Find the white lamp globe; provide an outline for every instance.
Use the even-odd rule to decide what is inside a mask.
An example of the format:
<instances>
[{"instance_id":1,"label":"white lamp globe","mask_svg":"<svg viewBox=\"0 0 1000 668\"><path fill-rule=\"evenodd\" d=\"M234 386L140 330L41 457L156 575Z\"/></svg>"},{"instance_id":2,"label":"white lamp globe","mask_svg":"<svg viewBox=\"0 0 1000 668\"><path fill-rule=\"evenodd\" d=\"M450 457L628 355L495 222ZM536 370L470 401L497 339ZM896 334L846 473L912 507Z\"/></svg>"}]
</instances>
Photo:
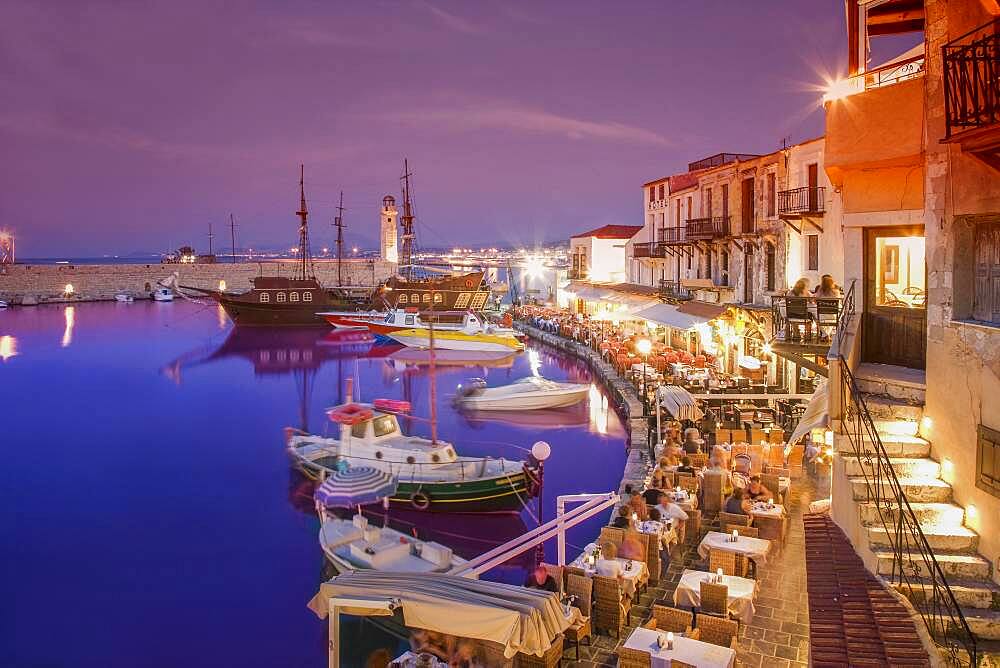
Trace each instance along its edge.
<instances>
[{"instance_id":1,"label":"white lamp globe","mask_svg":"<svg viewBox=\"0 0 1000 668\"><path fill-rule=\"evenodd\" d=\"M534 443L531 449L531 452L535 459L541 462L547 460L551 453L550 445L544 441L539 441Z\"/></svg>"},{"instance_id":2,"label":"white lamp globe","mask_svg":"<svg viewBox=\"0 0 1000 668\"><path fill-rule=\"evenodd\" d=\"M651 342L647 339L640 339L636 344L636 348L639 353L643 355L648 355L651 350L652 346Z\"/></svg>"}]
</instances>

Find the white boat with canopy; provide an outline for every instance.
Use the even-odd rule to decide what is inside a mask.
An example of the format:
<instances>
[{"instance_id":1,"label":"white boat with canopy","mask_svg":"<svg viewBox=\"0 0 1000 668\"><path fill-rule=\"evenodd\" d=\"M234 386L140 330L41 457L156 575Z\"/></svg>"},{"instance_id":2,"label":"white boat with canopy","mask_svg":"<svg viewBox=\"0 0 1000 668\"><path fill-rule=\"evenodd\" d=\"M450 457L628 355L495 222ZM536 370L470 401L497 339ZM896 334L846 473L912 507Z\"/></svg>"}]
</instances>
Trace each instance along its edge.
<instances>
[{"instance_id":1,"label":"white boat with canopy","mask_svg":"<svg viewBox=\"0 0 1000 668\"><path fill-rule=\"evenodd\" d=\"M590 384L565 383L554 381L538 376L528 376L507 385L496 387L487 387L483 379L475 379L470 385L458 387L456 401L464 408L475 410L533 410L565 407L577 404L588 396L590 389Z\"/></svg>"}]
</instances>

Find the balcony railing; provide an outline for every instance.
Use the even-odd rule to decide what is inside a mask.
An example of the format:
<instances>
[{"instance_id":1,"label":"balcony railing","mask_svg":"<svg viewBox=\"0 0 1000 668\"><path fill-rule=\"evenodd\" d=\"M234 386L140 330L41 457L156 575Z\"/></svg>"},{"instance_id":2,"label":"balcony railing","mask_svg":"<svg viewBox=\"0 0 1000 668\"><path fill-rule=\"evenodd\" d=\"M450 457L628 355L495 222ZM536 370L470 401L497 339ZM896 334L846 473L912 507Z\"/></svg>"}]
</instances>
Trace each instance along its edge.
<instances>
[{"instance_id":1,"label":"balcony railing","mask_svg":"<svg viewBox=\"0 0 1000 668\"><path fill-rule=\"evenodd\" d=\"M772 340L779 342L809 346L830 346L832 336L840 325L844 302L844 298L833 297L795 296L771 296L772 328ZM853 302L853 288L851 292Z\"/></svg>"},{"instance_id":2,"label":"balcony railing","mask_svg":"<svg viewBox=\"0 0 1000 668\"><path fill-rule=\"evenodd\" d=\"M587 269L572 268L567 272L568 279L573 280L583 280L587 278Z\"/></svg>"},{"instance_id":3,"label":"balcony railing","mask_svg":"<svg viewBox=\"0 0 1000 668\"><path fill-rule=\"evenodd\" d=\"M661 244L654 242L645 242L641 243L634 243L632 246L632 254L633 258L643 258L664 257L664 249Z\"/></svg>"},{"instance_id":4,"label":"balcony railing","mask_svg":"<svg viewBox=\"0 0 1000 668\"><path fill-rule=\"evenodd\" d=\"M690 293L687 289L682 287L680 281L675 279L659 279L659 289L662 297L677 299L690 299Z\"/></svg>"},{"instance_id":5,"label":"balcony railing","mask_svg":"<svg viewBox=\"0 0 1000 668\"><path fill-rule=\"evenodd\" d=\"M923 75L925 66L924 55L869 70L838 82L832 86L824 96L824 102L828 102L869 90L899 83L906 80L918 77Z\"/></svg>"},{"instance_id":6,"label":"balcony railing","mask_svg":"<svg viewBox=\"0 0 1000 668\"><path fill-rule=\"evenodd\" d=\"M946 130L946 138L956 133L1000 123L1000 18L995 20L968 33L945 45L943 51Z\"/></svg>"},{"instance_id":7,"label":"balcony railing","mask_svg":"<svg viewBox=\"0 0 1000 668\"><path fill-rule=\"evenodd\" d=\"M665 227L659 229L659 238L661 242L668 244L677 244L686 242L686 229L682 227Z\"/></svg>"},{"instance_id":8,"label":"balcony railing","mask_svg":"<svg viewBox=\"0 0 1000 668\"><path fill-rule=\"evenodd\" d=\"M778 192L778 216L798 216L806 214L822 214L825 210L825 187L802 187Z\"/></svg>"},{"instance_id":9,"label":"balcony railing","mask_svg":"<svg viewBox=\"0 0 1000 668\"><path fill-rule=\"evenodd\" d=\"M689 219L686 222L686 235L688 240L707 240L724 238L729 236L729 216L718 216L716 217Z\"/></svg>"}]
</instances>

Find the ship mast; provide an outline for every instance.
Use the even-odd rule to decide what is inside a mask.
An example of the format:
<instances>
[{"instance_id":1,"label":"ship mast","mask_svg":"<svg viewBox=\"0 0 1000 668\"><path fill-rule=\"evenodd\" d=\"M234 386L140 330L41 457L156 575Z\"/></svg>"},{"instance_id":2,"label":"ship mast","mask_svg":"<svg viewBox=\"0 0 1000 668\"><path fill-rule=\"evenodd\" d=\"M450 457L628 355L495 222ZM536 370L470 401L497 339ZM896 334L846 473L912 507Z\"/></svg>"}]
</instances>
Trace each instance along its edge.
<instances>
[{"instance_id":1,"label":"ship mast","mask_svg":"<svg viewBox=\"0 0 1000 668\"><path fill-rule=\"evenodd\" d=\"M343 193L341 190L339 204L337 208L338 214L335 218L334 224L337 229L337 237L336 242L337 248L338 270L337 274L338 286L342 286L343 238L343 219L342 215L343 211Z\"/></svg>"},{"instance_id":2,"label":"ship mast","mask_svg":"<svg viewBox=\"0 0 1000 668\"><path fill-rule=\"evenodd\" d=\"M300 217L299 240L299 250L301 261L299 280L305 280L312 277L309 247L309 242L307 218L308 214L304 192L304 165L300 165L300 208L296 215Z\"/></svg>"},{"instance_id":3,"label":"ship mast","mask_svg":"<svg viewBox=\"0 0 1000 668\"><path fill-rule=\"evenodd\" d=\"M408 170L408 161L404 158L404 173L402 177L403 185L404 207L403 214L401 218L402 232L402 241L401 264L404 268L404 274L408 279L412 278L412 261L413 243L414 237L412 204L411 199L409 178L412 174Z\"/></svg>"}]
</instances>

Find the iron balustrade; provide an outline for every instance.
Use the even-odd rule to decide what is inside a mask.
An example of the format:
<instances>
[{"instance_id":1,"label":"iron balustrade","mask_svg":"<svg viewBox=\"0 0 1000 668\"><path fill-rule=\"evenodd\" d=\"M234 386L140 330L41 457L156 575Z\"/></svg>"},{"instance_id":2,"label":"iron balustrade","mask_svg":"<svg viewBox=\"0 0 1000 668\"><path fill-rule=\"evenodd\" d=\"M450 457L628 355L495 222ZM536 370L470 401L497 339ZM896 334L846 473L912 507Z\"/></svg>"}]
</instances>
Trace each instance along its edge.
<instances>
[{"instance_id":1,"label":"iron balustrade","mask_svg":"<svg viewBox=\"0 0 1000 668\"><path fill-rule=\"evenodd\" d=\"M850 323L855 313L855 292L856 280L852 280L851 285L844 298L836 329L836 338L838 347L838 351L843 351L844 341Z\"/></svg>"},{"instance_id":2,"label":"iron balustrade","mask_svg":"<svg viewBox=\"0 0 1000 668\"><path fill-rule=\"evenodd\" d=\"M1000 123L1000 18L990 22L942 46L943 56L946 133L947 139L956 133Z\"/></svg>"},{"instance_id":3,"label":"iron balustrade","mask_svg":"<svg viewBox=\"0 0 1000 668\"><path fill-rule=\"evenodd\" d=\"M686 220L686 236L688 240L702 240L724 238L729 236L729 216L719 216L715 217L710 217L691 219Z\"/></svg>"},{"instance_id":4,"label":"iron balustrade","mask_svg":"<svg viewBox=\"0 0 1000 668\"><path fill-rule=\"evenodd\" d=\"M570 280L579 280L586 279L587 275L587 271L584 269L569 269L567 276Z\"/></svg>"},{"instance_id":5,"label":"iron balustrade","mask_svg":"<svg viewBox=\"0 0 1000 668\"><path fill-rule=\"evenodd\" d=\"M644 242L642 243L634 243L632 246L632 254L633 258L663 257L663 256L655 254L659 249L659 244L652 242Z\"/></svg>"},{"instance_id":6,"label":"iron balustrade","mask_svg":"<svg viewBox=\"0 0 1000 668\"><path fill-rule=\"evenodd\" d=\"M683 243L686 241L685 227L664 227L659 229L659 239L661 242L670 244Z\"/></svg>"},{"instance_id":7,"label":"iron balustrade","mask_svg":"<svg viewBox=\"0 0 1000 668\"><path fill-rule=\"evenodd\" d=\"M825 211L825 187L802 187L778 192L778 215L792 215L822 213Z\"/></svg>"},{"instance_id":8,"label":"iron balustrade","mask_svg":"<svg viewBox=\"0 0 1000 668\"><path fill-rule=\"evenodd\" d=\"M772 338L787 343L800 343L806 345L818 345L829 344L831 340L831 331L839 328L846 298L834 297L772 295L771 300L772 326ZM850 292L853 310L853 283Z\"/></svg>"},{"instance_id":9,"label":"iron balustrade","mask_svg":"<svg viewBox=\"0 0 1000 668\"><path fill-rule=\"evenodd\" d=\"M978 653L976 640L899 481L862 394L844 356L840 354L842 399L844 408L841 432L847 439L864 475L867 502L873 504L891 547L892 571L888 579L899 589L904 590L935 641L946 650L954 664L978 666Z\"/></svg>"},{"instance_id":10,"label":"iron balustrade","mask_svg":"<svg viewBox=\"0 0 1000 668\"><path fill-rule=\"evenodd\" d=\"M687 298L691 295L687 290L682 287L680 281L676 279L659 279L659 286L660 294L663 296L675 298Z\"/></svg>"}]
</instances>

